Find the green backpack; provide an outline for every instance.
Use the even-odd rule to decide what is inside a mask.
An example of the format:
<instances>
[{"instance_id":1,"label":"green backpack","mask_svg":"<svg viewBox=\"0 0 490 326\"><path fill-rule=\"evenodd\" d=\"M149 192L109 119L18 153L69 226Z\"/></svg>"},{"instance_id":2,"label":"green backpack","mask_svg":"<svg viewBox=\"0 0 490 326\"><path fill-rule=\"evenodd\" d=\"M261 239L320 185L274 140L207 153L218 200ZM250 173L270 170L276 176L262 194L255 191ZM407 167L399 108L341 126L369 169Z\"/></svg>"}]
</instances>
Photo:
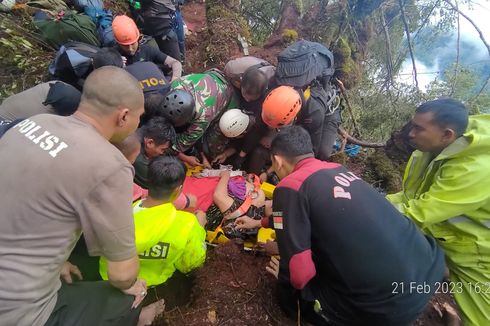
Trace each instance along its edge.
<instances>
[{"instance_id":1,"label":"green backpack","mask_svg":"<svg viewBox=\"0 0 490 326\"><path fill-rule=\"evenodd\" d=\"M59 12L64 10L68 10L68 7L64 0L31 0L26 3L26 5L27 9L30 14L34 14L36 10L40 9L48 12L54 15Z\"/></svg>"},{"instance_id":2,"label":"green backpack","mask_svg":"<svg viewBox=\"0 0 490 326\"><path fill-rule=\"evenodd\" d=\"M34 21L34 25L40 30L41 34L47 43L58 49L62 45L70 41L76 41L100 47L100 43L97 37L96 31L96 27L90 17L82 14L77 14L73 12L60 12L55 18L51 18L44 20Z\"/></svg>"}]
</instances>

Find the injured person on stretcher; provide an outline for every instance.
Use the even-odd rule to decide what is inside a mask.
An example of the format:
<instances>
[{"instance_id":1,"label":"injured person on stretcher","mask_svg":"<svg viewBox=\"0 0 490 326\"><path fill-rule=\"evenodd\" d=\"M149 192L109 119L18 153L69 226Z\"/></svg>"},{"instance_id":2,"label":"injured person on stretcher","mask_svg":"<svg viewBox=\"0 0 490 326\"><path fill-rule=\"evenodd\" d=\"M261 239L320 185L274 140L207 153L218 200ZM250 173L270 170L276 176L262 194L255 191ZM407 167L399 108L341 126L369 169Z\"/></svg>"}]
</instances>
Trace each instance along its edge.
<instances>
[{"instance_id":1,"label":"injured person on stretcher","mask_svg":"<svg viewBox=\"0 0 490 326\"><path fill-rule=\"evenodd\" d=\"M235 225L235 220L242 216L247 216L255 220L260 221L262 217L269 216L272 212L272 200L267 200L264 193L260 188L260 182L257 176L253 174L230 178L230 170L222 170L219 181L213 193L213 204L208 208L206 213L208 222L205 229L213 231L221 227L227 238L240 238L245 239L249 236L257 234L258 228L246 230L241 229Z\"/></svg>"},{"instance_id":2,"label":"injured person on stretcher","mask_svg":"<svg viewBox=\"0 0 490 326\"><path fill-rule=\"evenodd\" d=\"M261 218L270 215L272 211L272 201L266 199L264 192L260 187L260 179L252 173L242 177L240 171L231 171L222 165L220 170L204 170L200 173L186 177L183 189L183 193L189 196L195 197L197 201L195 208L206 212L207 223L205 227L207 231L215 231L221 229L227 238L239 238L246 239L257 234ZM245 216L257 221L257 228L243 230L236 225L235 221L239 218Z\"/></svg>"}]
</instances>

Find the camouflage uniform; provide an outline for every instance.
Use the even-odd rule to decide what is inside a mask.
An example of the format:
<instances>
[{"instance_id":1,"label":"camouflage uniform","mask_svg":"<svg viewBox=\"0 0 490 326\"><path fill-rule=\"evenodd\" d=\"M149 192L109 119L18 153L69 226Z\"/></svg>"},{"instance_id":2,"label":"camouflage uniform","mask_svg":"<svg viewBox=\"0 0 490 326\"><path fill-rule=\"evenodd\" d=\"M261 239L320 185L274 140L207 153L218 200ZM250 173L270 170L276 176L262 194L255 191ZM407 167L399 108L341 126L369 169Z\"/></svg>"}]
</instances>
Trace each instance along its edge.
<instances>
[{"instance_id":1,"label":"camouflage uniform","mask_svg":"<svg viewBox=\"0 0 490 326\"><path fill-rule=\"evenodd\" d=\"M224 77L219 71L212 70L199 74L190 74L172 82L171 89L183 89L193 94L196 108L196 116L190 123L186 130L177 134L176 142L171 148L177 152L184 152L190 149L202 137L209 126L214 119L219 117L226 109L238 107L238 101L234 92L234 88Z\"/></svg>"}]
</instances>

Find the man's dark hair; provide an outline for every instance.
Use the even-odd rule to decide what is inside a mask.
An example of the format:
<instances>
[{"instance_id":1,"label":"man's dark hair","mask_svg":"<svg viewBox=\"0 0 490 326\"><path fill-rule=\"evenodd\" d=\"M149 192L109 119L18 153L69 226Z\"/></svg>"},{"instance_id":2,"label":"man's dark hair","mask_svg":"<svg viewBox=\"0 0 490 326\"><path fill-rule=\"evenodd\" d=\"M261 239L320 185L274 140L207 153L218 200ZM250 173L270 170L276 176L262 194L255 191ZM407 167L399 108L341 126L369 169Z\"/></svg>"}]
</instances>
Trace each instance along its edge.
<instances>
[{"instance_id":1,"label":"man's dark hair","mask_svg":"<svg viewBox=\"0 0 490 326\"><path fill-rule=\"evenodd\" d=\"M148 184L149 196L155 199L166 200L171 196L175 189L183 184L186 174L186 168L184 164L174 156L159 156L152 160L149 165L148 172Z\"/></svg>"},{"instance_id":2,"label":"man's dark hair","mask_svg":"<svg viewBox=\"0 0 490 326\"><path fill-rule=\"evenodd\" d=\"M142 127L142 136L153 140L156 145L160 145L164 144L168 142L172 145L175 141L176 135L174 127L172 125L166 118L157 116L150 119L147 124Z\"/></svg>"},{"instance_id":3,"label":"man's dark hair","mask_svg":"<svg viewBox=\"0 0 490 326\"><path fill-rule=\"evenodd\" d=\"M244 73L242 77L241 84L241 89L245 91L246 93L255 95L260 96L264 94L268 87L268 77L263 71L258 68L252 69L247 69Z\"/></svg>"},{"instance_id":4,"label":"man's dark hair","mask_svg":"<svg viewBox=\"0 0 490 326\"><path fill-rule=\"evenodd\" d=\"M115 66L121 68L123 68L124 64L123 65L123 60L120 53L115 49L113 48L106 48L108 47L100 49L93 58L93 63L94 69L97 69L104 66Z\"/></svg>"},{"instance_id":5,"label":"man's dark hair","mask_svg":"<svg viewBox=\"0 0 490 326\"><path fill-rule=\"evenodd\" d=\"M309 154L313 154L313 148L310 135L305 129L299 126L291 126L281 130L273 139L271 145L271 155L279 155L287 159L288 161L293 162L297 157Z\"/></svg>"},{"instance_id":6,"label":"man's dark hair","mask_svg":"<svg viewBox=\"0 0 490 326\"><path fill-rule=\"evenodd\" d=\"M457 137L461 136L466 130L468 123L468 111L464 104L456 100L449 98L440 99L429 101L421 105L416 109L416 113L425 113L429 112L433 113L433 120L435 124L442 128L450 128L454 130Z\"/></svg>"},{"instance_id":7,"label":"man's dark hair","mask_svg":"<svg viewBox=\"0 0 490 326\"><path fill-rule=\"evenodd\" d=\"M140 124L143 125L147 123L151 118L158 116L163 117L162 109L164 100L164 95L158 92L153 92L145 96L144 112L140 119Z\"/></svg>"}]
</instances>

